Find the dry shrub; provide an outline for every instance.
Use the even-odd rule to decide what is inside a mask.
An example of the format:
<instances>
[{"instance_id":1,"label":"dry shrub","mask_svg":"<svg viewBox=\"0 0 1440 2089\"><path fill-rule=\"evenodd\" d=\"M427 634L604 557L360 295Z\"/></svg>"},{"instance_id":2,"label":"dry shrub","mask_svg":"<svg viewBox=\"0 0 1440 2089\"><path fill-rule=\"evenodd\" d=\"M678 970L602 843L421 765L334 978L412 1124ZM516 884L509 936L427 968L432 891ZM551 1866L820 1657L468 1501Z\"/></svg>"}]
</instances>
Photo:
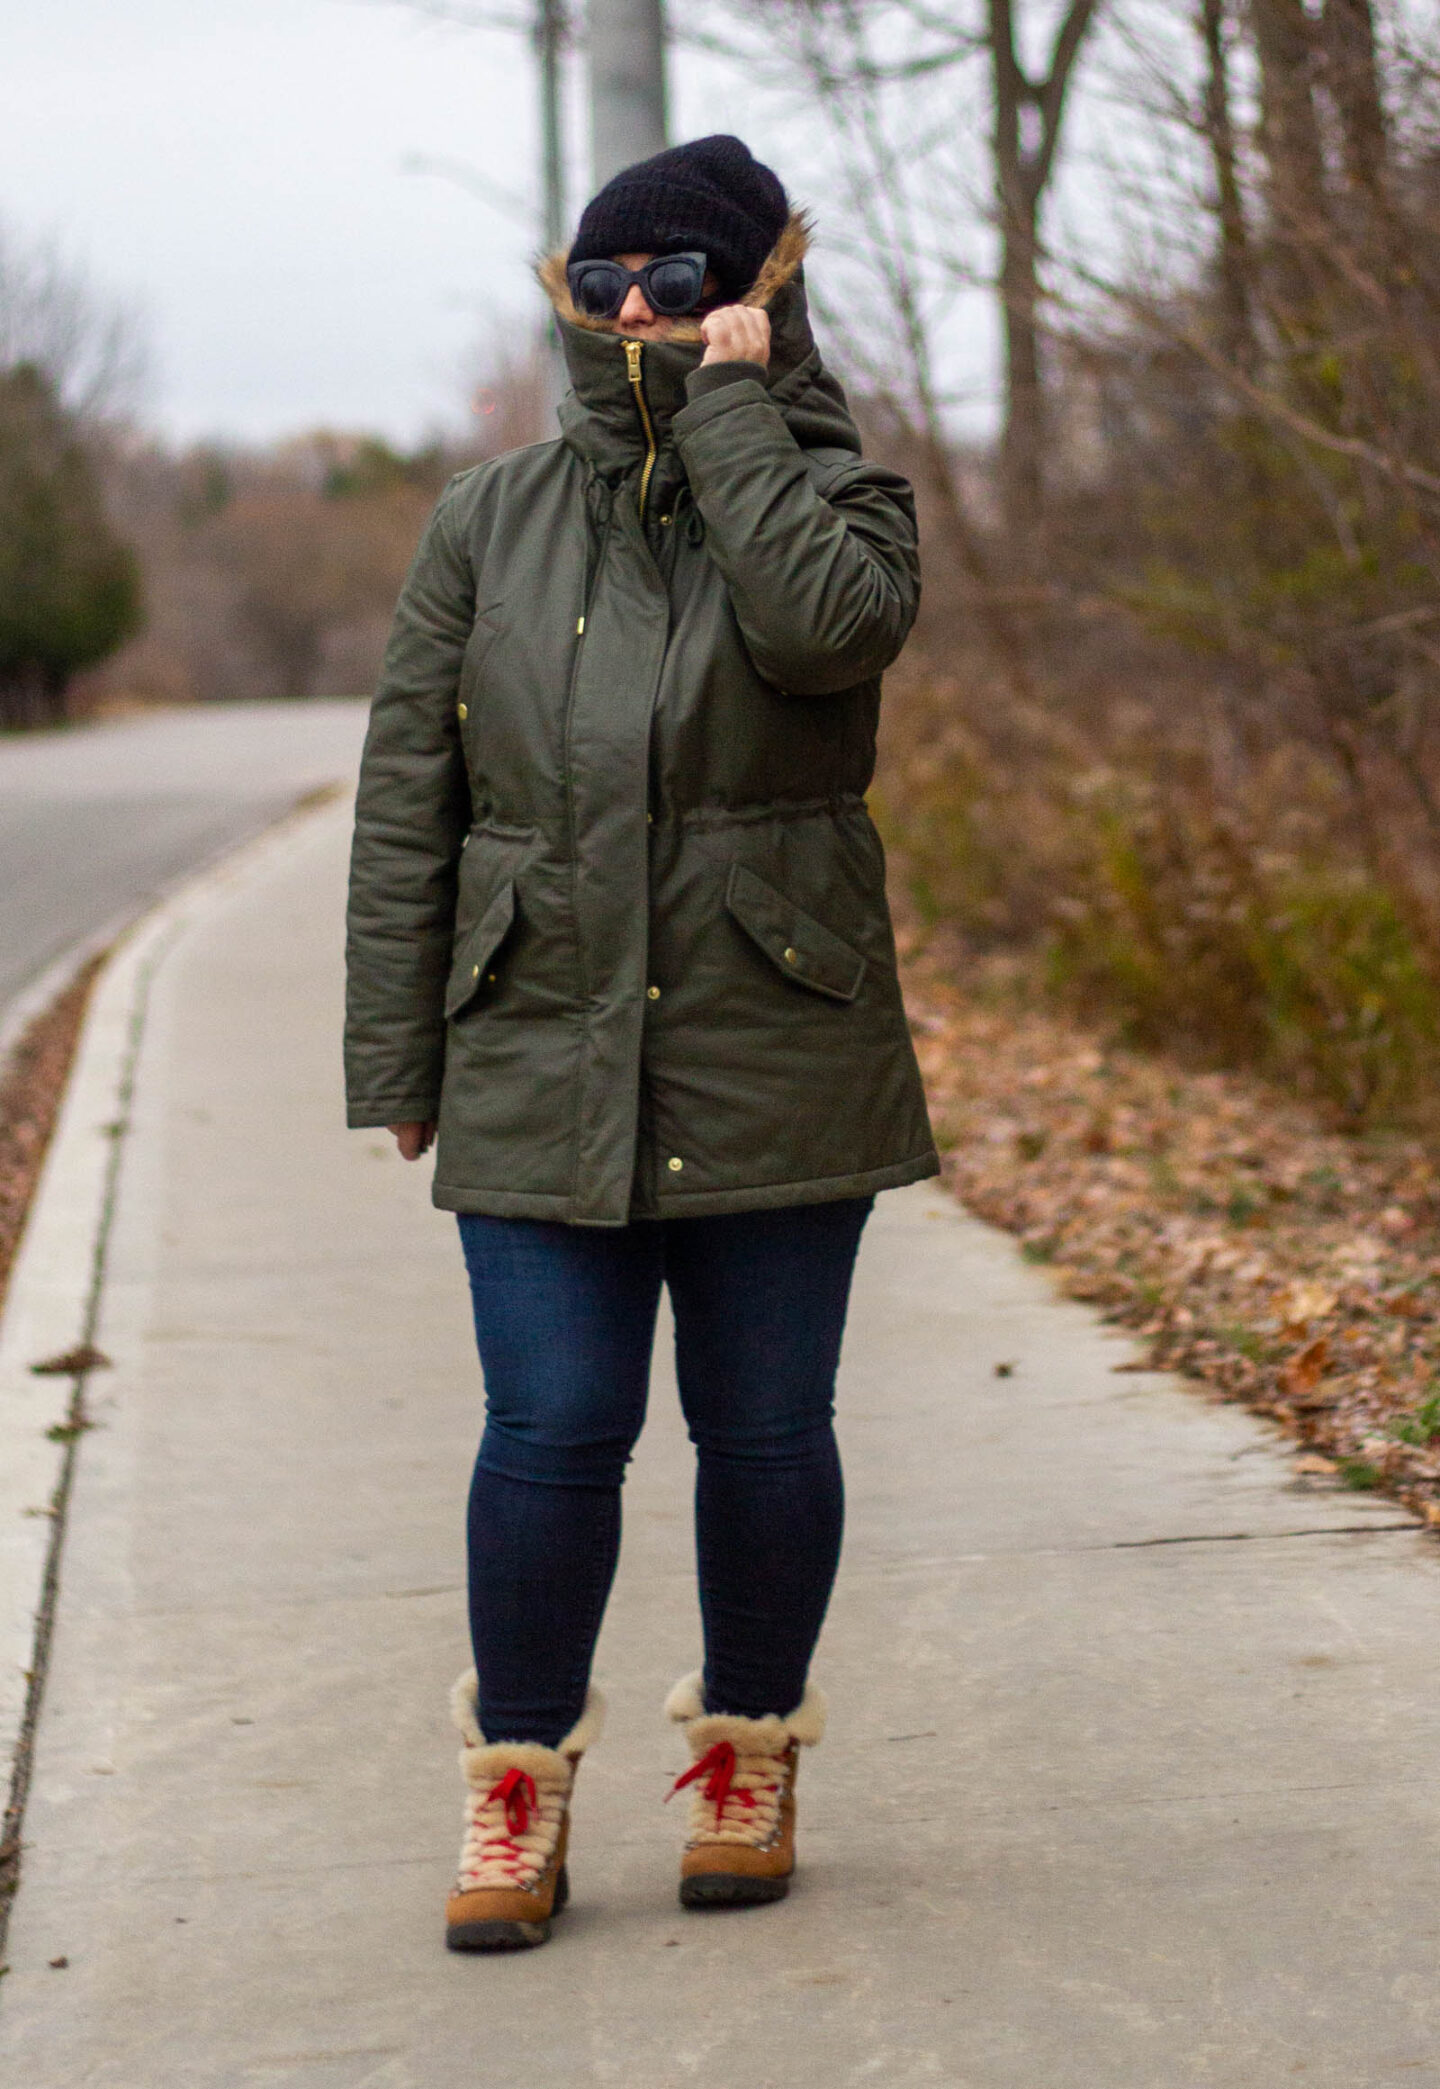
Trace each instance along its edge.
<instances>
[{"instance_id":1,"label":"dry shrub","mask_svg":"<svg viewBox=\"0 0 1440 2089\"><path fill-rule=\"evenodd\" d=\"M1068 714L1020 705L984 676L938 675L917 659L890 690L873 804L895 859L902 901L923 928L957 931L976 975L997 976L986 954L1022 954L1025 983L1111 1025L1126 1043L1176 1052L1198 1064L1258 1067L1317 1099L1349 1125L1439 1121L1433 1069L1440 1035L1440 993L1429 914L1396 863L1366 861L1342 784L1323 760L1295 740L1248 749L1213 716L1176 717L1132 698L1081 729Z\"/></svg>"},{"instance_id":2,"label":"dry shrub","mask_svg":"<svg viewBox=\"0 0 1440 2089\"><path fill-rule=\"evenodd\" d=\"M1440 396L1440 70L1432 44L1409 49L1402 12L1363 0L1307 9L1294 0L1207 0L1174 34L1191 55L1172 81L1151 75L1155 163L1132 190L1149 238L1111 283L1076 257L1068 322L1049 338L1045 514L1025 543L992 522L994 499L952 502L950 537L929 531L925 624L889 704L877 803L920 922L957 930L973 964L987 950L1019 954L1027 976L1137 1043L1220 1065L1255 1067L1320 1100L1352 1127L1440 1122ZM940 456L932 423L910 406L910 446L967 493L964 468Z\"/></svg>"}]
</instances>

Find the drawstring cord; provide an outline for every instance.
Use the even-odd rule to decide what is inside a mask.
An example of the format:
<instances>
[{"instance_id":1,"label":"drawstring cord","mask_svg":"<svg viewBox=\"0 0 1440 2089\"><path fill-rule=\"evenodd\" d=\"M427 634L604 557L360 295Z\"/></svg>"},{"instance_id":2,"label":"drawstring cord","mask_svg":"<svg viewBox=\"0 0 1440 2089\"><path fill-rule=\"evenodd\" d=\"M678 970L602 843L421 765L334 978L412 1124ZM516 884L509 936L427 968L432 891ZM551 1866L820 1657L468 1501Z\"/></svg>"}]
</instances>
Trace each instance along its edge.
<instances>
[{"instance_id":1,"label":"drawstring cord","mask_svg":"<svg viewBox=\"0 0 1440 2089\"><path fill-rule=\"evenodd\" d=\"M697 547L703 543L705 535L704 521L687 480L677 491L672 510L678 524L683 512L685 536L691 545Z\"/></svg>"}]
</instances>

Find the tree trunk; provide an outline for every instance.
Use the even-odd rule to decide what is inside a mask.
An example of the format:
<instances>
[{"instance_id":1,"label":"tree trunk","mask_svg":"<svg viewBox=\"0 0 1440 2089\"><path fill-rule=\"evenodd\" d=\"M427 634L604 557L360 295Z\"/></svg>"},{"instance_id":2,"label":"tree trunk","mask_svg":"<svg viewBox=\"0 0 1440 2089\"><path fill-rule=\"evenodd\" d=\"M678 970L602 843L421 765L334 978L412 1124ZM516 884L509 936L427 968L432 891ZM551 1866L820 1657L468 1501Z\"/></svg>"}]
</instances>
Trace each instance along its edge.
<instances>
[{"instance_id":1,"label":"tree trunk","mask_svg":"<svg viewBox=\"0 0 1440 2089\"><path fill-rule=\"evenodd\" d=\"M1323 19L1323 36L1327 78L1338 118L1348 182L1367 196L1377 196L1383 185L1388 155L1388 131L1379 82L1375 30L1371 0L1326 0Z\"/></svg>"},{"instance_id":2,"label":"tree trunk","mask_svg":"<svg viewBox=\"0 0 1440 2089\"><path fill-rule=\"evenodd\" d=\"M1043 459L1046 403L1042 383L1039 334L1038 224L1037 199L1016 169L1002 191L1002 254L1000 280L1004 349L1005 402L1001 449L1001 471L1007 528L1016 546L1032 541L1041 526L1044 506Z\"/></svg>"},{"instance_id":3,"label":"tree trunk","mask_svg":"<svg viewBox=\"0 0 1440 2089\"><path fill-rule=\"evenodd\" d=\"M1389 180L1390 134L1381 89L1372 0L1326 0L1322 29L1327 84L1339 132L1347 192L1346 231L1356 242L1362 265L1384 292L1392 312L1411 335L1416 350L1434 373L1434 349L1423 305L1416 310L1413 289L1417 275L1411 228Z\"/></svg>"},{"instance_id":4,"label":"tree trunk","mask_svg":"<svg viewBox=\"0 0 1440 2089\"><path fill-rule=\"evenodd\" d=\"M1019 61L1013 0L988 0L988 37L992 73L994 183L1001 243L1000 286L1004 343L1005 391L1001 452L1001 478L1006 527L1013 555L1023 567L1038 561L1045 502L1046 405L1041 354L1040 212L1055 158L1073 68L1097 0L1071 0L1058 22L1045 78L1032 81Z\"/></svg>"},{"instance_id":5,"label":"tree trunk","mask_svg":"<svg viewBox=\"0 0 1440 2089\"><path fill-rule=\"evenodd\" d=\"M1260 64L1261 98L1261 140L1266 162L1276 315L1289 330L1301 330L1318 282L1327 213L1324 153L1314 95L1320 56L1314 27L1302 0L1251 0L1251 17Z\"/></svg>"},{"instance_id":6,"label":"tree trunk","mask_svg":"<svg viewBox=\"0 0 1440 2089\"><path fill-rule=\"evenodd\" d=\"M1204 124L1214 177L1218 239L1216 260L1220 307L1222 353L1237 367L1249 373L1255 364L1253 323L1250 302L1252 260L1237 161L1225 38L1225 0L1200 0L1199 25L1205 56Z\"/></svg>"},{"instance_id":7,"label":"tree trunk","mask_svg":"<svg viewBox=\"0 0 1440 2089\"><path fill-rule=\"evenodd\" d=\"M0 730L28 730L59 724L65 717L68 678L47 672L41 664L33 661L20 663L0 671Z\"/></svg>"}]
</instances>

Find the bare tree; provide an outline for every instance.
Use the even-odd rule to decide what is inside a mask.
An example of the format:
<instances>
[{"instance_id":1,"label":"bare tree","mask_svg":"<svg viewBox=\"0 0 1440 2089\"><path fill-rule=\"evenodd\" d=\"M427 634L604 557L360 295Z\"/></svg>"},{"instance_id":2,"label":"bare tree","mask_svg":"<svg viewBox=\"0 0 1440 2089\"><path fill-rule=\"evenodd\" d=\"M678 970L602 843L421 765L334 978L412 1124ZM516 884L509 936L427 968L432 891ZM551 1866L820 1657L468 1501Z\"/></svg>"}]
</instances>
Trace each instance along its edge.
<instances>
[{"instance_id":1,"label":"bare tree","mask_svg":"<svg viewBox=\"0 0 1440 2089\"><path fill-rule=\"evenodd\" d=\"M1322 20L1322 44L1326 79L1339 117L1347 179L1359 193L1373 197L1381 190L1386 174L1389 148L1386 118L1380 85L1374 12L1370 0L1326 0Z\"/></svg>"},{"instance_id":2,"label":"bare tree","mask_svg":"<svg viewBox=\"0 0 1440 2089\"><path fill-rule=\"evenodd\" d=\"M143 383L147 358L140 322L132 309L104 297L49 243L25 240L0 223L0 372L28 363L43 371L67 410L86 421L122 414L135 406Z\"/></svg>"},{"instance_id":3,"label":"bare tree","mask_svg":"<svg viewBox=\"0 0 1440 2089\"><path fill-rule=\"evenodd\" d=\"M1237 368L1249 369L1253 362L1253 320L1250 291L1252 260L1238 161L1227 42L1227 12L1225 0L1199 0L1199 28L1204 53L1203 128L1214 176L1214 208L1217 231L1216 251L1221 349Z\"/></svg>"},{"instance_id":4,"label":"bare tree","mask_svg":"<svg viewBox=\"0 0 1440 2089\"><path fill-rule=\"evenodd\" d=\"M1327 191L1325 159L1316 93L1321 71L1321 54L1315 27L1302 0L1249 0L1261 85L1261 144L1266 172L1266 207L1272 234L1269 250L1274 314L1289 333L1303 332L1327 241Z\"/></svg>"},{"instance_id":5,"label":"bare tree","mask_svg":"<svg viewBox=\"0 0 1440 2089\"><path fill-rule=\"evenodd\" d=\"M1001 239L999 282L1005 336L1005 406L1001 455L1003 497L1011 543L1022 556L1034 557L1044 511L1045 399L1041 365L1041 209L1056 162L1069 90L1080 51L1097 8L1097 0L1067 0L1052 39L1043 75L1032 78L1021 61L1015 0L987 0L989 54L993 92L995 196Z\"/></svg>"}]
</instances>

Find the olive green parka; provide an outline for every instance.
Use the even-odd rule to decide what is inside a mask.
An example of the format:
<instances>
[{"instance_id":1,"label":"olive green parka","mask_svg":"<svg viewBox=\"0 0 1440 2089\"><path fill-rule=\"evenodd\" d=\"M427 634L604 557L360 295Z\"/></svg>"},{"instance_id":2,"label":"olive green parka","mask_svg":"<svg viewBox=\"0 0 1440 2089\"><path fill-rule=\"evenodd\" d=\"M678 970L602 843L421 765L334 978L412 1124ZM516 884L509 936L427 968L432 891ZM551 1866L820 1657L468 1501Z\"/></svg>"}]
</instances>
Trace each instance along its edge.
<instances>
[{"instance_id":1,"label":"olive green parka","mask_svg":"<svg viewBox=\"0 0 1440 2089\"><path fill-rule=\"evenodd\" d=\"M630 343L576 315L558 262L545 267L573 387L560 406L561 436L461 472L441 496L404 585L369 726L359 785L351 874L346 1066L352 1126L439 1119L433 1198L444 1209L600 1225L857 1197L934 1174L939 1168L897 980L882 848L863 801L873 768L881 672L898 654L915 616L919 582L912 494L902 477L865 461L839 385L824 371L809 328L800 269L806 230L793 217L747 300L770 309L772 361L707 366L693 321L664 343Z\"/></svg>"}]
</instances>

